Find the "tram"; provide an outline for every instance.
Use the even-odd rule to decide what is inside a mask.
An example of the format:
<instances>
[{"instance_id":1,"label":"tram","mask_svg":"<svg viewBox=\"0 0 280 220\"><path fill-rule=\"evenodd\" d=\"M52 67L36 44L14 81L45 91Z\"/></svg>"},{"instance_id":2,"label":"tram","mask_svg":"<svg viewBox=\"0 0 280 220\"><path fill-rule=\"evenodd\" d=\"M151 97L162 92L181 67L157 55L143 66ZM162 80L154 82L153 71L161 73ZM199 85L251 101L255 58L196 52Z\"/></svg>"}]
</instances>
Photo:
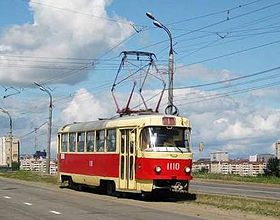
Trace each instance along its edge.
<instances>
[{"instance_id":1,"label":"tram","mask_svg":"<svg viewBox=\"0 0 280 220\"><path fill-rule=\"evenodd\" d=\"M120 192L151 193L162 190L166 191L187 193L192 176L191 128L190 121L185 117L155 113L153 114L138 114L89 122L81 122L66 125L59 129L57 137L57 147L59 167L59 176L61 183L67 184L71 187L89 186L102 188L110 195L117 191Z\"/></svg>"}]
</instances>

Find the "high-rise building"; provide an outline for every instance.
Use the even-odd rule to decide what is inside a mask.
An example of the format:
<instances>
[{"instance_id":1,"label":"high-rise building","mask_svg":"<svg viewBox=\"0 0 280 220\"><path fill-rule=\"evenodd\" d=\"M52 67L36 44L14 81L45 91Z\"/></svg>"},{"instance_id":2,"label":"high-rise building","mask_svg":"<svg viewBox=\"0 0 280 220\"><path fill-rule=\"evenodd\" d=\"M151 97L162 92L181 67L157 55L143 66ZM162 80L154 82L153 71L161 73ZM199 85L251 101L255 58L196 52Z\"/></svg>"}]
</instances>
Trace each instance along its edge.
<instances>
[{"instance_id":1,"label":"high-rise building","mask_svg":"<svg viewBox=\"0 0 280 220\"><path fill-rule=\"evenodd\" d=\"M11 155L11 151L12 150L12 157L12 162L16 162L19 163L19 155L20 143L18 138L13 136L12 139L12 149L11 150L11 146L10 142L10 138L9 136L5 136L0 139L0 166L11 166L11 161L10 159Z\"/></svg>"},{"instance_id":2,"label":"high-rise building","mask_svg":"<svg viewBox=\"0 0 280 220\"><path fill-rule=\"evenodd\" d=\"M280 158L280 141L277 141L275 144L276 156L279 160Z\"/></svg>"},{"instance_id":3,"label":"high-rise building","mask_svg":"<svg viewBox=\"0 0 280 220\"><path fill-rule=\"evenodd\" d=\"M214 152L210 153L210 158L211 162L215 161L219 162L220 161L229 161L229 157L228 152L222 151L216 151L218 152Z\"/></svg>"}]
</instances>

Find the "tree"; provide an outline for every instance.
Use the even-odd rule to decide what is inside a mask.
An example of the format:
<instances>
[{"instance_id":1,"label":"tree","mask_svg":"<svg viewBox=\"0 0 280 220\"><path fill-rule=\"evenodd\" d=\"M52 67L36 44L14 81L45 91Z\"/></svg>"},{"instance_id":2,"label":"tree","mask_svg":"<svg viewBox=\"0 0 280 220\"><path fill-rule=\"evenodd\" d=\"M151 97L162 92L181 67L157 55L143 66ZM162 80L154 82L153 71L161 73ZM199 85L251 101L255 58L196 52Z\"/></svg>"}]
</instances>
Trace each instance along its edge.
<instances>
[{"instance_id":1,"label":"tree","mask_svg":"<svg viewBox=\"0 0 280 220\"><path fill-rule=\"evenodd\" d=\"M280 160L275 157L274 158L270 158L267 163L265 173L266 175L280 177Z\"/></svg>"},{"instance_id":2,"label":"tree","mask_svg":"<svg viewBox=\"0 0 280 220\"><path fill-rule=\"evenodd\" d=\"M199 171L199 173L204 174L208 173L209 171L207 167L202 167Z\"/></svg>"}]
</instances>

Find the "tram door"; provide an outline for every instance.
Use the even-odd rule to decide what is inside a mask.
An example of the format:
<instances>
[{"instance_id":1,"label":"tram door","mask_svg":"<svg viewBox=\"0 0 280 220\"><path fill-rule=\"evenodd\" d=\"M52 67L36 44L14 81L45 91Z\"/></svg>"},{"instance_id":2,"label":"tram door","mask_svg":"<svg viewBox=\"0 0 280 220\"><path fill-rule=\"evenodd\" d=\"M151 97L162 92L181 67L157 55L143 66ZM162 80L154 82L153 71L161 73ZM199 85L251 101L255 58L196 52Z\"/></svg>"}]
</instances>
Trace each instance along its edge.
<instances>
[{"instance_id":1,"label":"tram door","mask_svg":"<svg viewBox=\"0 0 280 220\"><path fill-rule=\"evenodd\" d=\"M135 174L135 146L136 140L135 142L136 134L136 129L121 129L120 132L120 178L119 176L120 182L120 189L125 189L132 190L136 189Z\"/></svg>"}]
</instances>

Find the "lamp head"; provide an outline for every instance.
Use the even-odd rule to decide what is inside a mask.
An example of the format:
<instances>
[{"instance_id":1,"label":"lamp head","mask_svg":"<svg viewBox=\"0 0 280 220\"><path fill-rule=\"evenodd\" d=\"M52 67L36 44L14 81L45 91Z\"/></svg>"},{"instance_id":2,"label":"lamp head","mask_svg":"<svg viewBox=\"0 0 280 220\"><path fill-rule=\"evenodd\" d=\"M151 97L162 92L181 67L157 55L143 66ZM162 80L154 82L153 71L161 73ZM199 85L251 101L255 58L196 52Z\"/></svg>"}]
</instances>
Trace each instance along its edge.
<instances>
[{"instance_id":1,"label":"lamp head","mask_svg":"<svg viewBox=\"0 0 280 220\"><path fill-rule=\"evenodd\" d=\"M146 16L151 19L154 20L155 20L155 18L150 12L146 12Z\"/></svg>"},{"instance_id":2,"label":"lamp head","mask_svg":"<svg viewBox=\"0 0 280 220\"><path fill-rule=\"evenodd\" d=\"M160 28L163 28L162 24L159 22L155 20L153 22L154 25Z\"/></svg>"},{"instance_id":3,"label":"lamp head","mask_svg":"<svg viewBox=\"0 0 280 220\"><path fill-rule=\"evenodd\" d=\"M33 83L38 86L40 90L45 91L46 91L46 89L38 83L36 82Z\"/></svg>"}]
</instances>

